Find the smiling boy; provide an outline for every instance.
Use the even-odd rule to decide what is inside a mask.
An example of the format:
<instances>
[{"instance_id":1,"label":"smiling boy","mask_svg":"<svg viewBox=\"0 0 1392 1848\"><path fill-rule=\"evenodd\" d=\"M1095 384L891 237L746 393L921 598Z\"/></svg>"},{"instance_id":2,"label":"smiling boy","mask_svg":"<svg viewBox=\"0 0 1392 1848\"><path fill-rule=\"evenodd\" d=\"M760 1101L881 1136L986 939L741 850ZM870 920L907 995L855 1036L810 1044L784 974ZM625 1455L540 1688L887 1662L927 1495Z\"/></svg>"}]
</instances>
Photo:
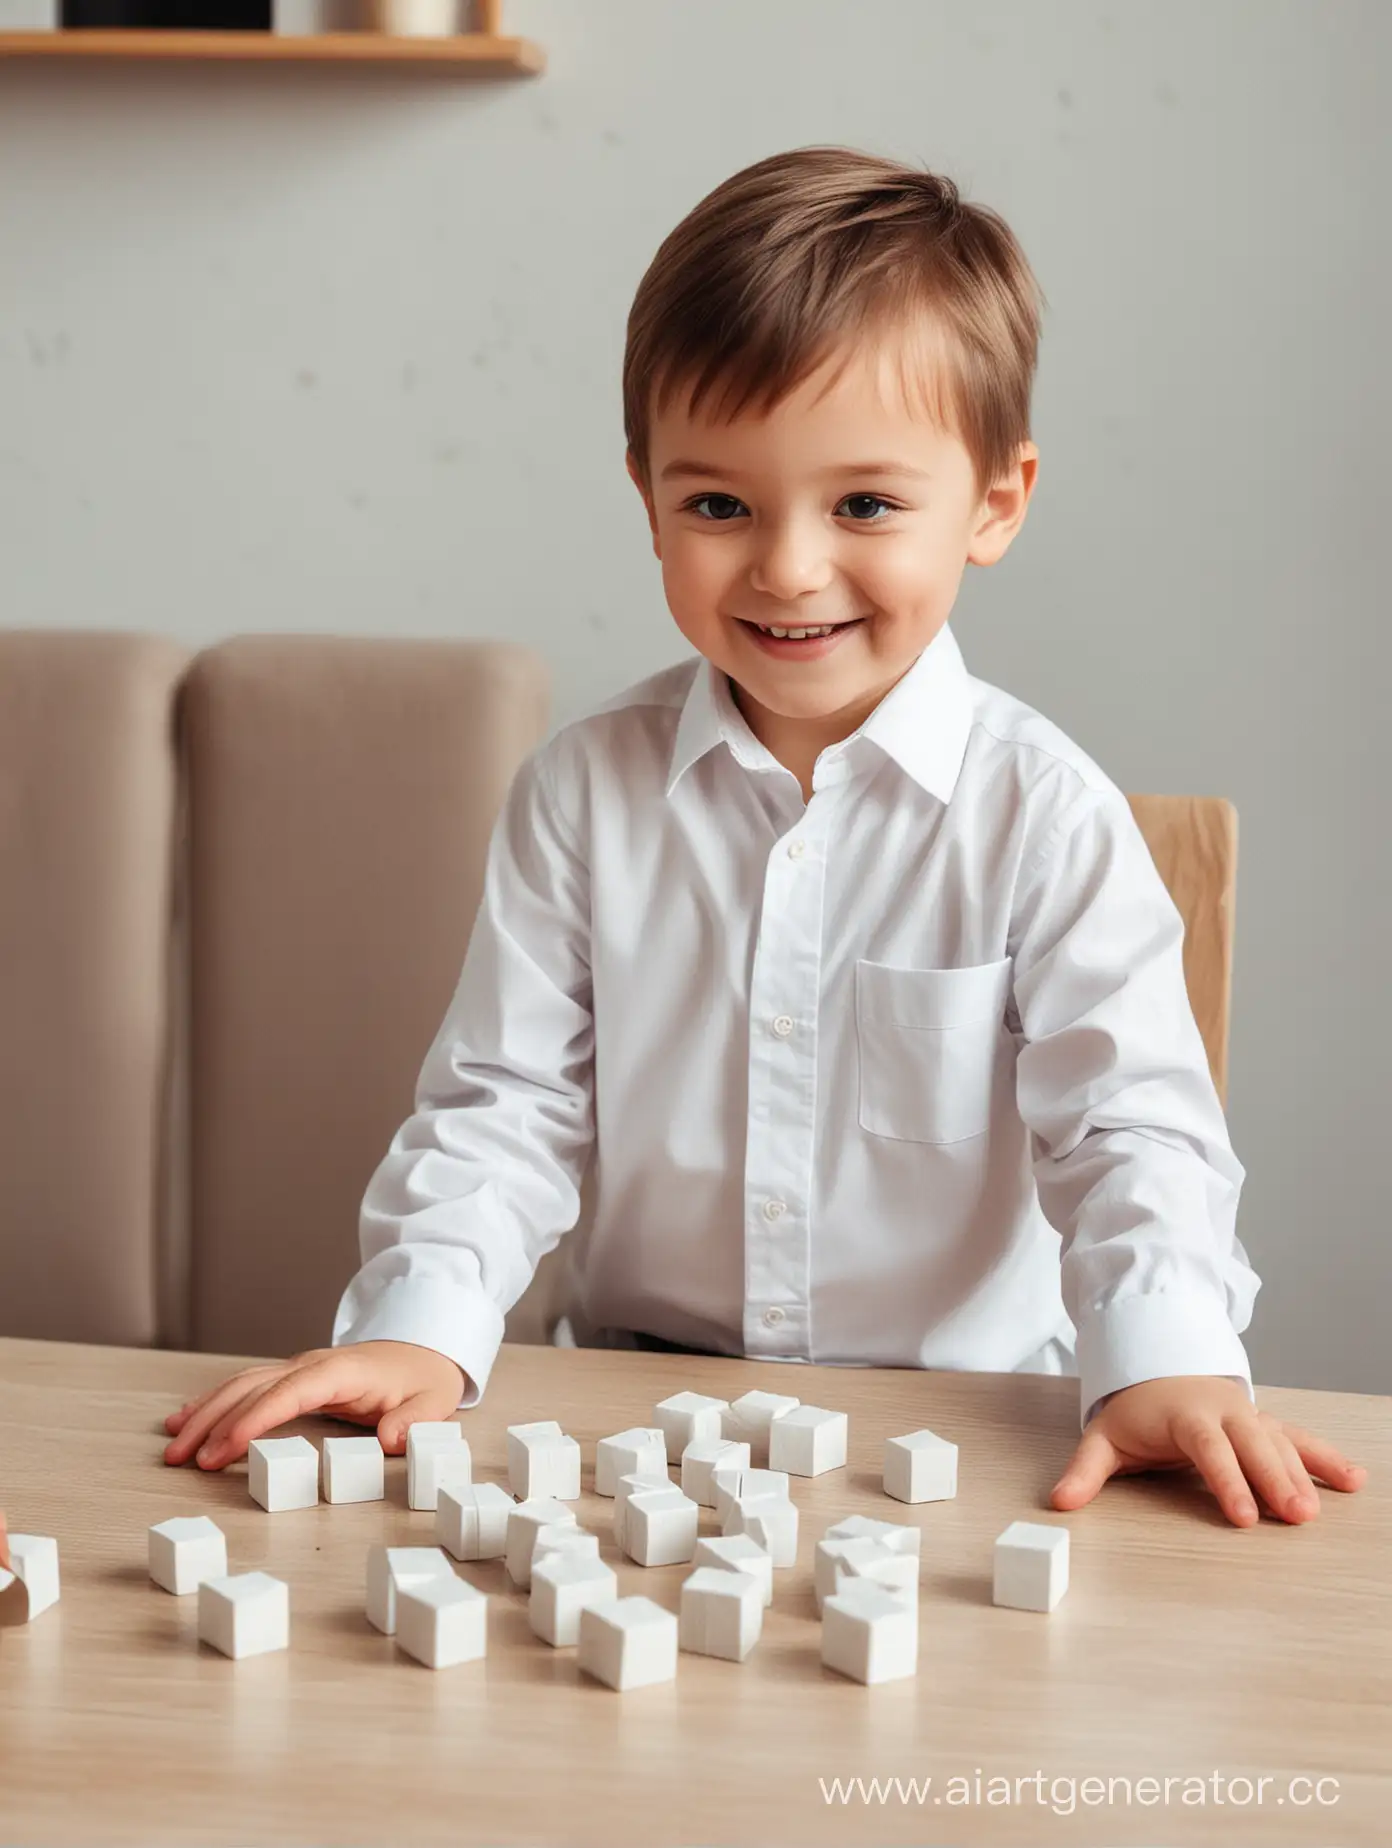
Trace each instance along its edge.
<instances>
[{"instance_id":1,"label":"smiling boy","mask_svg":"<svg viewBox=\"0 0 1392 1848\"><path fill-rule=\"evenodd\" d=\"M939 176L843 148L805 148L758 163L715 189L665 241L639 286L623 366L628 470L643 500L671 614L696 653L560 729L517 773L490 844L484 894L456 993L422 1071L415 1106L369 1184L361 1218L362 1267L343 1295L330 1348L241 1374L170 1418L167 1460L218 1468L285 1419L319 1408L374 1424L394 1451L411 1423L478 1402L510 1307L579 1212L579 1177L595 1156L597 1210L576 1270L579 1338L816 1363L1077 1373L1083 1437L1052 1501L1076 1508L1117 1471L1196 1464L1234 1523L1315 1515L1314 1475L1345 1491L1364 1479L1332 1446L1255 1409L1242 1340L1258 1285L1234 1228L1242 1178L1184 987L1181 925L1119 788L1049 720L967 671L948 622L966 565L999 561L1025 520L1039 461L1028 427L1041 298L1009 227Z\"/></svg>"}]
</instances>

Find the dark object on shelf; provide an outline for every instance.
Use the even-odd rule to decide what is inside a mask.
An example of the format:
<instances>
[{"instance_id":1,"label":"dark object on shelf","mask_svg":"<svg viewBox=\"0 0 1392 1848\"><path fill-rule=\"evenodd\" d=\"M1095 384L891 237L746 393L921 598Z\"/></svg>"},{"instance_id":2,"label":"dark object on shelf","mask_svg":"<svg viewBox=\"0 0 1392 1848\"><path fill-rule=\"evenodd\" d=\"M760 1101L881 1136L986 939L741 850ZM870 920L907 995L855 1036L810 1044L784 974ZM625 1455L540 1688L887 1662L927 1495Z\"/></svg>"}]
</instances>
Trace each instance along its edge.
<instances>
[{"instance_id":1,"label":"dark object on shelf","mask_svg":"<svg viewBox=\"0 0 1392 1848\"><path fill-rule=\"evenodd\" d=\"M270 31L272 24L272 0L62 0L61 24L64 29L101 28L111 29L226 30Z\"/></svg>"}]
</instances>

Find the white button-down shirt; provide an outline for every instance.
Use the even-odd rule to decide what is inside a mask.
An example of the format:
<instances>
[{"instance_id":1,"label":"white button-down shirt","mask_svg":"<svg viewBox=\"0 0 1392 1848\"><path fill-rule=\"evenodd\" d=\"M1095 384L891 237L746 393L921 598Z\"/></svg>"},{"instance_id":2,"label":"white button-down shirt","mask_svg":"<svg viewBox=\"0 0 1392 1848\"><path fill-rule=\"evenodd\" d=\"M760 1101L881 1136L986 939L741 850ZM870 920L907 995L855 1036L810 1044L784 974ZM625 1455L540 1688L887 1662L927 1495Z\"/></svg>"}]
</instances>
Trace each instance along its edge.
<instances>
[{"instance_id":1,"label":"white button-down shirt","mask_svg":"<svg viewBox=\"0 0 1392 1848\"><path fill-rule=\"evenodd\" d=\"M593 1152L594 1212L578 1237L575 1329L582 1342L634 1330L733 1355L847 1365L1078 1372L1082 1419L1104 1395L1153 1376L1212 1373L1251 1380L1241 1339L1258 1285L1234 1229L1243 1169L1234 1155L1184 984L1181 923L1120 790L1054 724L968 671L946 627L856 733L817 757L811 800L746 726L723 675L699 657L667 669L556 732L515 776L491 839L483 896L453 1001L421 1071L415 1106L369 1184L361 1215L362 1267L340 1301L333 1341L398 1338L448 1353L467 1374L466 1407L484 1391L510 1309L543 1256L580 1219L580 1178Z\"/></svg>"}]
</instances>

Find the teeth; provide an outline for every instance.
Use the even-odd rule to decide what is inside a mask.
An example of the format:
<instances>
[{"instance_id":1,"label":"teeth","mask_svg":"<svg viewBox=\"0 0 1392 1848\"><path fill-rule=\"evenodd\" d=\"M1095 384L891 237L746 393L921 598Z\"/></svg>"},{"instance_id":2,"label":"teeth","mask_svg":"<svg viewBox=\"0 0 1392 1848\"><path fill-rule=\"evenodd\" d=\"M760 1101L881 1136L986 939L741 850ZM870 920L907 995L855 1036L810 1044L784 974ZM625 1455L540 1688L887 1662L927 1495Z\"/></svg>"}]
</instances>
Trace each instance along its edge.
<instances>
[{"instance_id":1,"label":"teeth","mask_svg":"<svg viewBox=\"0 0 1392 1848\"><path fill-rule=\"evenodd\" d=\"M837 625L830 625L819 628L805 628L787 629L759 624L758 626L762 632L781 639L802 639L812 637L822 637L833 633Z\"/></svg>"}]
</instances>

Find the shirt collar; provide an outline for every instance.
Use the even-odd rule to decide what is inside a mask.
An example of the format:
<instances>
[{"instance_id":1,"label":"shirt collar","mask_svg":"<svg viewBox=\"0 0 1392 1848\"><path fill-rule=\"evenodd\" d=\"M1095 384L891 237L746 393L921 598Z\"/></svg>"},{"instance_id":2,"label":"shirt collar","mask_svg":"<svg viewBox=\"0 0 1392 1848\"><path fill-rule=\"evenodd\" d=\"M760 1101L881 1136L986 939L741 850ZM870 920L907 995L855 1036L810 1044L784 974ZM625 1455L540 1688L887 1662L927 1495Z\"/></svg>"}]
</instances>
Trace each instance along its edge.
<instances>
[{"instance_id":1,"label":"shirt collar","mask_svg":"<svg viewBox=\"0 0 1392 1848\"><path fill-rule=\"evenodd\" d=\"M926 790L945 804L951 799L964 757L973 720L970 678L954 634L946 624L855 733L819 755L819 770L859 751L861 740L869 740ZM687 769L723 741L744 768L768 770L781 767L753 733L732 698L725 674L704 658L699 664L681 711L666 784L668 796Z\"/></svg>"}]
</instances>

